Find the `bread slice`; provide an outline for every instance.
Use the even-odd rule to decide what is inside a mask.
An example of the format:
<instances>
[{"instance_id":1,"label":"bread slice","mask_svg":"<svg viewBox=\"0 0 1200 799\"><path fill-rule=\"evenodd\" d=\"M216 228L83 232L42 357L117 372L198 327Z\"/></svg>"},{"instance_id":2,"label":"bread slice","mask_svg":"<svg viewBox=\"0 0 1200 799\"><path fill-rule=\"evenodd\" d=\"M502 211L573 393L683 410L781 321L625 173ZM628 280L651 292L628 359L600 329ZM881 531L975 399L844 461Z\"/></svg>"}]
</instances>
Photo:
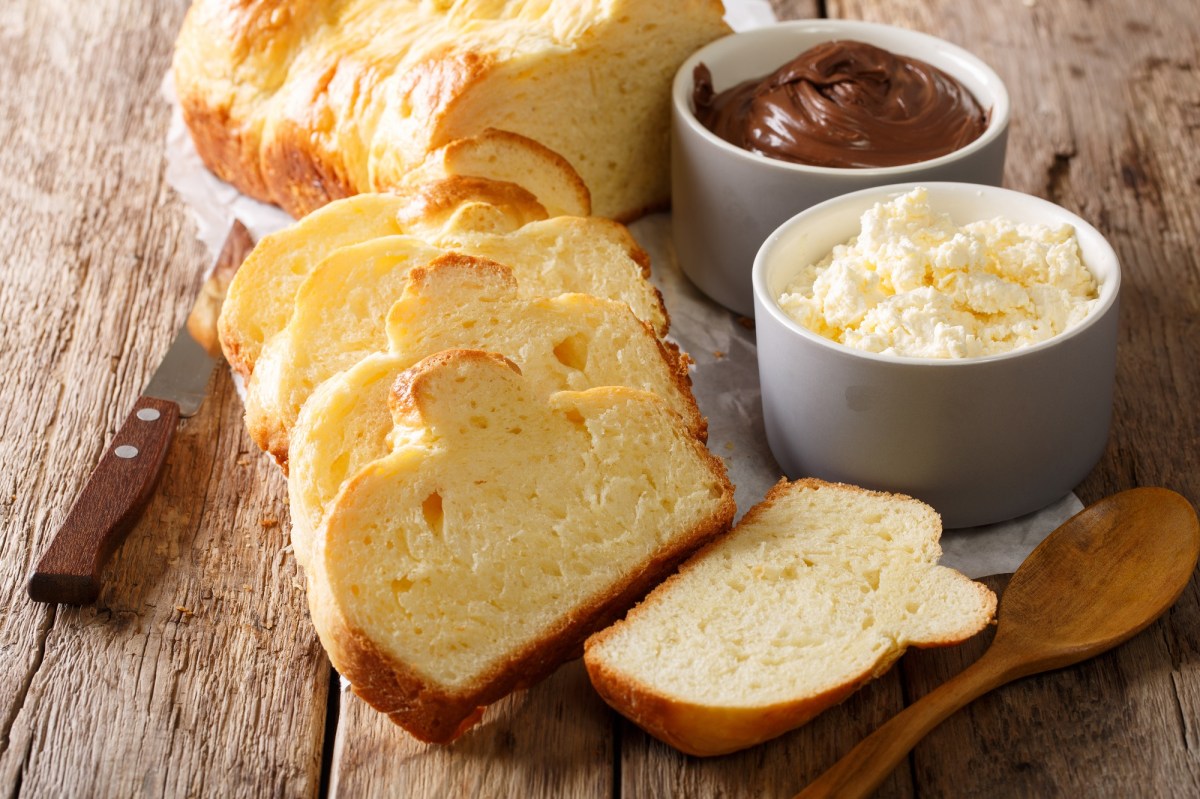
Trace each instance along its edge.
<instances>
[{"instance_id":1,"label":"bread slice","mask_svg":"<svg viewBox=\"0 0 1200 799\"><path fill-rule=\"evenodd\" d=\"M934 510L912 498L808 479L777 484L730 534L696 554L621 621L587 640L585 662L591 681L606 702L660 740L692 755L719 755L748 747L794 729L843 699L867 681L883 674L908 646L940 646L960 642L982 629L993 617L997 601L990 589L938 564L941 521Z\"/></svg>"},{"instance_id":2,"label":"bread slice","mask_svg":"<svg viewBox=\"0 0 1200 799\"><path fill-rule=\"evenodd\" d=\"M409 236L392 236L338 249L321 263L298 288L287 325L266 344L247 383L246 421L251 437L283 466L287 462L289 433L305 400L323 381L386 346L385 325L387 311L402 293L411 267L428 264L445 251ZM468 233L445 237L443 243L466 255L495 256L515 273L522 297L546 297L571 292L615 299L631 307L638 318L666 322L659 293L643 278L643 264L633 259L616 232L620 225L595 218L560 217L526 225L507 235Z\"/></svg>"},{"instance_id":3,"label":"bread slice","mask_svg":"<svg viewBox=\"0 0 1200 799\"><path fill-rule=\"evenodd\" d=\"M326 379L386 346L384 323L388 309L404 290L409 269L428 264L445 253L411 236L389 236L335 250L297 289L293 310L286 327L267 342L246 385L246 425L252 439L280 463L286 465L288 433L305 399Z\"/></svg>"},{"instance_id":4,"label":"bread slice","mask_svg":"<svg viewBox=\"0 0 1200 799\"><path fill-rule=\"evenodd\" d=\"M590 216L592 212L590 193L582 179L566 159L535 141L509 131L486 129L479 133L454 140L429 154L420 165L402 175L398 184L407 192L419 194L425 184L438 182L452 176L467 176L517 186L530 193L549 216Z\"/></svg>"},{"instance_id":5,"label":"bread slice","mask_svg":"<svg viewBox=\"0 0 1200 799\"><path fill-rule=\"evenodd\" d=\"M560 215L588 217L591 202L579 176L555 153L530 140L510 133L491 130L453 142L430 154L389 193L358 195L328 204L285 229L265 236L243 263L225 301L221 332L227 358L235 370L248 377L265 341L286 322L297 288L317 264L338 248L389 235L409 234L434 241L444 229L499 234L513 231L528 223Z\"/></svg>"},{"instance_id":6,"label":"bread slice","mask_svg":"<svg viewBox=\"0 0 1200 799\"><path fill-rule=\"evenodd\" d=\"M265 343L288 325L299 289L316 268L340 249L393 235L412 235L443 251L456 250L516 266L523 264L551 274L567 268L557 291L580 291L627 302L639 318L652 323L660 336L667 332L668 318L659 293L644 279L649 275L649 258L623 226L597 217L558 217L542 220L529 203L512 203L512 184L487 183L484 189L476 178L454 177L441 182L422 184L420 191L404 195L361 195L329 205L285 229L263 238L235 275L220 315L221 344L231 365L245 377L252 374Z\"/></svg>"},{"instance_id":7,"label":"bread slice","mask_svg":"<svg viewBox=\"0 0 1200 799\"><path fill-rule=\"evenodd\" d=\"M387 398L399 374L423 358L445 349L474 348L502 354L516 363L529 383L544 394L604 386L625 386L650 391L661 397L682 419L689 432L704 440L706 424L692 397L686 363L662 345L647 324L636 319L626 304L574 293L547 299L521 299L511 269L464 256L445 256L429 266L412 269L405 292L388 314L389 352L372 355L323 383L306 401L289 436L288 478L293 550L300 565L307 564L310 532L318 526L325 508L348 476L392 451L388 438L393 426Z\"/></svg>"},{"instance_id":8,"label":"bread slice","mask_svg":"<svg viewBox=\"0 0 1200 799\"><path fill-rule=\"evenodd\" d=\"M392 189L433 150L488 129L511 130L561 154L584 179L598 215L626 220L668 199L669 84L679 64L698 47L728 32L718 0L343 0L311 0L299 5L270 0L194 0L177 39L173 68L177 97L201 158L216 174L253 197L277 204L298 218L331 201L357 193Z\"/></svg>"},{"instance_id":9,"label":"bread slice","mask_svg":"<svg viewBox=\"0 0 1200 799\"><path fill-rule=\"evenodd\" d=\"M543 396L506 358L476 351L446 351L421 361L401 377L394 392L394 452L360 470L341 488L316 536L308 575L311 618L333 663L361 697L423 741L448 742L479 717L481 707L543 677L576 652L586 634L621 612L692 550L727 527L735 508L723 464L703 447L659 397L639 390L608 387Z\"/></svg>"},{"instance_id":10,"label":"bread slice","mask_svg":"<svg viewBox=\"0 0 1200 799\"><path fill-rule=\"evenodd\" d=\"M547 280L553 280L550 273L560 273L558 280L559 293L578 292L621 301L629 305L637 318L649 323L660 337L666 336L669 329L669 318L660 294L648 281L650 274L650 259L637 243L624 225L603 218L562 216L527 224L507 235L491 235L463 226L448 225L436 239L437 246L516 267L524 264L545 274Z\"/></svg>"},{"instance_id":11,"label":"bread slice","mask_svg":"<svg viewBox=\"0 0 1200 799\"><path fill-rule=\"evenodd\" d=\"M383 236L399 234L402 230L395 213L404 205L399 197L389 194L363 194L322 208L285 229L264 236L246 258L230 284L220 313L218 328L224 353L231 366L244 376L249 376L265 342L287 323L298 287L320 261L339 248Z\"/></svg>"}]
</instances>

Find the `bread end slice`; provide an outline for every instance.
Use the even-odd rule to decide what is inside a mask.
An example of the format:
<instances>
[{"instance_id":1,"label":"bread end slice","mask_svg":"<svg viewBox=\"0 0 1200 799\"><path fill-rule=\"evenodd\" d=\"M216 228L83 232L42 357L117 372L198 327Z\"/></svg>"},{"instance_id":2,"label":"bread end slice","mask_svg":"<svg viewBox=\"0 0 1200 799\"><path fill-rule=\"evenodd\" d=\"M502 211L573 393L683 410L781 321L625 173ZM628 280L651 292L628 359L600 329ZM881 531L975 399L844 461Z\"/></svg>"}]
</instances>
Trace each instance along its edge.
<instances>
[{"instance_id":1,"label":"bread end slice","mask_svg":"<svg viewBox=\"0 0 1200 799\"><path fill-rule=\"evenodd\" d=\"M693 556L622 621L588 639L584 661L594 686L607 703L659 739L687 753L702 756L723 754L752 746L800 726L884 672L910 647L946 646L967 639L987 625L994 615L997 600L990 589L938 564L941 520L933 509L908 497L810 479L778 483L733 531Z\"/></svg>"}]
</instances>

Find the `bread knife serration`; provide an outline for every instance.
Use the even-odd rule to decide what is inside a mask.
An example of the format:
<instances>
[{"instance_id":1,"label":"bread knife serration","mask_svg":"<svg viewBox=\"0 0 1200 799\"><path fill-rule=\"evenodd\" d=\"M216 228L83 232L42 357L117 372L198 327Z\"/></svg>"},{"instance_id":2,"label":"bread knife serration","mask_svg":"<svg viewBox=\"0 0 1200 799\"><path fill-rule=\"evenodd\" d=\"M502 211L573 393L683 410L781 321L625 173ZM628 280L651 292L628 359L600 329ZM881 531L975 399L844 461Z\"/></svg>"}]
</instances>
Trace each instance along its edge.
<instances>
[{"instance_id":1,"label":"bread knife serration","mask_svg":"<svg viewBox=\"0 0 1200 799\"><path fill-rule=\"evenodd\" d=\"M97 465L29 579L27 592L36 601L79 605L93 602L99 594L101 570L137 521L152 494L179 420L196 414L206 397L210 378L221 354L212 350L213 337L201 331L214 325L211 292L202 289L196 303L208 303L208 308L196 308L178 332L167 353ZM254 245L243 224L235 221L225 242L213 274L229 276Z\"/></svg>"}]
</instances>

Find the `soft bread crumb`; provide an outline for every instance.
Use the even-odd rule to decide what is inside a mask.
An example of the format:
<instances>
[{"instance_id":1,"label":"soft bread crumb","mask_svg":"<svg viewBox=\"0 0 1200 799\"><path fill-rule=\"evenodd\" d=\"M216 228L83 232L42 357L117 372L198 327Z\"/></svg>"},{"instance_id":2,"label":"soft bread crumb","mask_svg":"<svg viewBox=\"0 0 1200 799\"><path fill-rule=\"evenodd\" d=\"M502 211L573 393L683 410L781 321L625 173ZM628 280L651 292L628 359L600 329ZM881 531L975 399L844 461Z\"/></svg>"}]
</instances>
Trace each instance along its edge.
<instances>
[{"instance_id":1,"label":"soft bread crumb","mask_svg":"<svg viewBox=\"0 0 1200 799\"><path fill-rule=\"evenodd\" d=\"M290 435L289 486L293 521L292 538L300 564L307 563L309 533L318 527L325 509L346 479L368 463L389 454L394 444L388 396L398 375L423 358L444 350L469 347L504 354L519 366L524 376L546 396L560 390L580 390L600 386L625 386L651 391L664 399L694 434L703 439L706 425L693 400L685 367L663 347L647 324L638 320L624 303L573 293L547 299L522 299L511 270L492 261L453 254L412 271L402 298L391 308L387 322L390 352L374 354L322 384L306 402Z\"/></svg>"},{"instance_id":2,"label":"soft bread crumb","mask_svg":"<svg viewBox=\"0 0 1200 799\"><path fill-rule=\"evenodd\" d=\"M282 465L287 463L291 430L305 401L322 382L388 345L385 323L389 309L404 291L410 271L455 253L497 262L513 270L519 295L531 299L575 291L626 303L661 336L668 326L660 295L644 277L642 254L624 227L600 218L559 217L532 222L512 232L497 234L451 226L426 239L410 234L381 236L336 248L317 263L295 257L297 251L323 252L324 238L337 242L342 234L327 237L327 230L341 217L334 213L340 205L348 216L358 215L367 200L357 197L322 208L323 227L306 219L289 229L296 248L285 257L265 255L240 269L230 293L241 298L221 314L227 353L238 349L251 374L247 382L246 423L252 439ZM265 340L256 358L249 357L249 342L258 338ZM269 242L272 252L283 246L277 237ZM278 301L290 291L289 302ZM298 283L295 269L305 276Z\"/></svg>"},{"instance_id":3,"label":"soft bread crumb","mask_svg":"<svg viewBox=\"0 0 1200 799\"><path fill-rule=\"evenodd\" d=\"M610 705L659 738L690 754L717 755L745 748L799 726L887 669L909 646L936 646L960 642L984 628L994 614L996 599L986 587L938 564L941 523L935 511L915 499L813 480L777 484L729 535L697 554L621 622L587 640L585 662L595 687Z\"/></svg>"},{"instance_id":4,"label":"soft bread crumb","mask_svg":"<svg viewBox=\"0 0 1200 799\"><path fill-rule=\"evenodd\" d=\"M344 484L315 535L309 570L312 619L336 668L353 682L356 692L423 741L449 741L478 708L540 677L574 654L586 634L625 608L688 553L725 528L733 515L732 489L723 469L658 396L632 389L611 387L559 392L545 399L510 361L494 354L459 350L432 355L400 375L393 390L394 452L364 467Z\"/></svg>"}]
</instances>

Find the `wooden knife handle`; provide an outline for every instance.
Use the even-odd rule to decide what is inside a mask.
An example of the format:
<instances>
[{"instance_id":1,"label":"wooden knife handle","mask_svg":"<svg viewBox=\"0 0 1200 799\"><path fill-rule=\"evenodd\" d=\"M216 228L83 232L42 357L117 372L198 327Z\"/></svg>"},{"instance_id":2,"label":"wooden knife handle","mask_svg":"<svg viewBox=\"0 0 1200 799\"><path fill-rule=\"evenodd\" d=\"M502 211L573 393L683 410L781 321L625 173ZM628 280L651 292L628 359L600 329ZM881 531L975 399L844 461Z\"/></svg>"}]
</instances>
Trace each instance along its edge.
<instances>
[{"instance_id":1,"label":"wooden knife handle","mask_svg":"<svg viewBox=\"0 0 1200 799\"><path fill-rule=\"evenodd\" d=\"M100 571L134 525L151 496L179 419L179 406L171 401L141 396L96 467L28 582L29 596L36 601L79 605L93 602L99 594Z\"/></svg>"}]
</instances>

